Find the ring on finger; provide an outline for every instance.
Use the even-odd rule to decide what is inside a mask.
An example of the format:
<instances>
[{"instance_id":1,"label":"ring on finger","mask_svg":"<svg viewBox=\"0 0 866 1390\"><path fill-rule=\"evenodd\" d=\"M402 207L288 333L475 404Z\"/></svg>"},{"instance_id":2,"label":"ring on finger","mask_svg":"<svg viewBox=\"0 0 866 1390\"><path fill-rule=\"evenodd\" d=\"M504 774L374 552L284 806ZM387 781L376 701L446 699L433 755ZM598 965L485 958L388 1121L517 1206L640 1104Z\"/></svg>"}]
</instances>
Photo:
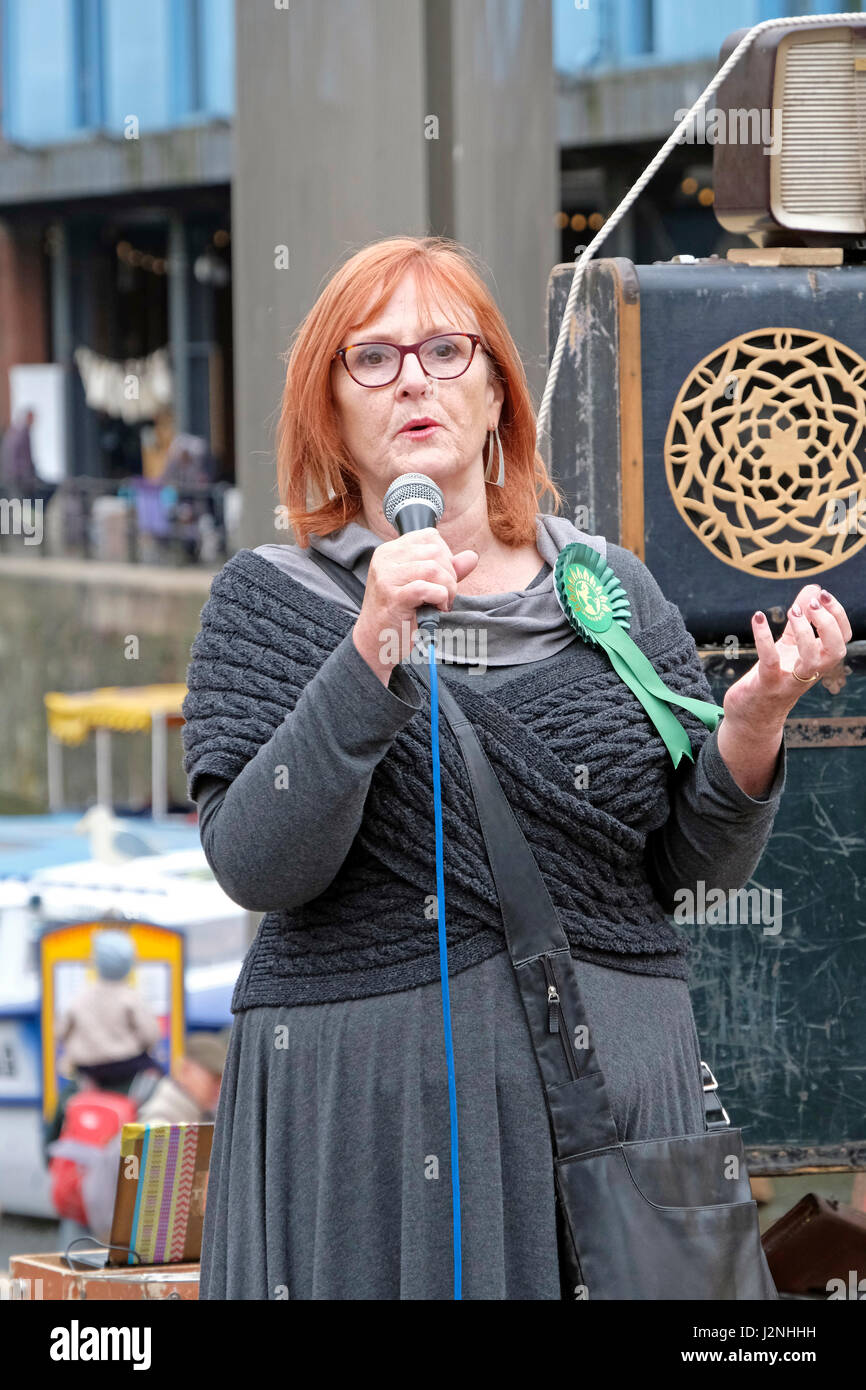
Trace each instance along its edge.
<instances>
[{"instance_id":1,"label":"ring on finger","mask_svg":"<svg viewBox=\"0 0 866 1390\"><path fill-rule=\"evenodd\" d=\"M792 669L791 673L794 678L805 684L810 684L819 679L820 677L820 672L816 672L808 678L798 675L796 671Z\"/></svg>"}]
</instances>

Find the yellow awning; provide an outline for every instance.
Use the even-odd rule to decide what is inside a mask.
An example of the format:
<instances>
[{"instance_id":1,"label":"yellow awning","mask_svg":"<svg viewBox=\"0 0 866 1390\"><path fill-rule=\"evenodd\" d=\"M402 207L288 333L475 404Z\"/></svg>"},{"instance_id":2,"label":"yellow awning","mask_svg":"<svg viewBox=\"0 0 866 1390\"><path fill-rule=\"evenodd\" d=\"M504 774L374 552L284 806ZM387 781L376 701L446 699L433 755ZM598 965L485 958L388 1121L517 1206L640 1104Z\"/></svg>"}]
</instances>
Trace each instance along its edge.
<instances>
[{"instance_id":1,"label":"yellow awning","mask_svg":"<svg viewBox=\"0 0 866 1390\"><path fill-rule=\"evenodd\" d=\"M78 693L47 692L44 696L49 729L52 735L67 745L74 746L81 744L93 729L102 728L126 732L149 731L153 714L163 714L169 717L182 718L181 707L188 688L183 683L132 687L105 687Z\"/></svg>"}]
</instances>

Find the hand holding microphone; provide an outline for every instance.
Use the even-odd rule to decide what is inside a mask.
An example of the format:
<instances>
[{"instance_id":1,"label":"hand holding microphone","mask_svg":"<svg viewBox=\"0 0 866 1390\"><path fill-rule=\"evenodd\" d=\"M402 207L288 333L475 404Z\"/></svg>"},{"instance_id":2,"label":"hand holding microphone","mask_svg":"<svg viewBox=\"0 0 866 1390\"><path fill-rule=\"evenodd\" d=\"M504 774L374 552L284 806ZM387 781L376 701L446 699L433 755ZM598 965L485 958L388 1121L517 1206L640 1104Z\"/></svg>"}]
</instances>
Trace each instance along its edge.
<instances>
[{"instance_id":1,"label":"hand holding microphone","mask_svg":"<svg viewBox=\"0 0 866 1390\"><path fill-rule=\"evenodd\" d=\"M479 555L472 549L453 554L435 527L444 510L444 499L438 486L422 473L403 474L390 485L383 500L384 516L400 533L399 537L376 546L369 565L364 601L353 632L354 645L386 686L395 665L409 656L416 629L423 625L429 630L438 625L440 610L447 610L453 602L458 583L476 567Z\"/></svg>"}]
</instances>

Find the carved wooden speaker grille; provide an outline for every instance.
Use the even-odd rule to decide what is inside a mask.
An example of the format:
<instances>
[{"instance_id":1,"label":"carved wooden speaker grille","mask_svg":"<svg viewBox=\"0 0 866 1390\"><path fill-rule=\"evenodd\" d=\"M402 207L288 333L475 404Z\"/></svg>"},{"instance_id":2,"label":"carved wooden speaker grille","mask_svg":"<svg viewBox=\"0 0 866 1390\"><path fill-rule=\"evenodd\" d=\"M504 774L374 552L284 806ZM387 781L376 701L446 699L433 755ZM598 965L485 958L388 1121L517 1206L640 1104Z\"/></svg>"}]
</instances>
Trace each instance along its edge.
<instances>
[{"instance_id":1,"label":"carved wooden speaker grille","mask_svg":"<svg viewBox=\"0 0 866 1390\"><path fill-rule=\"evenodd\" d=\"M822 334L787 328L767 328L733 338L697 364L682 386L672 411L665 442L666 476L673 500L683 520L717 558L749 574L778 579L821 573L847 561L866 544L866 361L839 341Z\"/></svg>"}]
</instances>

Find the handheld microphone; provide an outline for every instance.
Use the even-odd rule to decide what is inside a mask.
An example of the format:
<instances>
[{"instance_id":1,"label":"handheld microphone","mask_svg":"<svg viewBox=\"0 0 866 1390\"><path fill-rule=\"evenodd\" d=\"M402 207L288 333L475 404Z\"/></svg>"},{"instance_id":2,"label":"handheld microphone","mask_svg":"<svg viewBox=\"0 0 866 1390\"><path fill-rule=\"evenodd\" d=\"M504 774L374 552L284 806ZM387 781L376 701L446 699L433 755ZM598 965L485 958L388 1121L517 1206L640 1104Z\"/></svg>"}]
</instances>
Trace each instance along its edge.
<instances>
[{"instance_id":1,"label":"handheld microphone","mask_svg":"<svg viewBox=\"0 0 866 1390\"><path fill-rule=\"evenodd\" d=\"M387 521L397 529L401 536L411 532L437 525L444 512L444 497L438 485L426 475L412 472L400 475L389 486L383 499L383 510ZM432 631L439 627L440 611L435 605L425 604L416 609L418 626Z\"/></svg>"}]
</instances>

